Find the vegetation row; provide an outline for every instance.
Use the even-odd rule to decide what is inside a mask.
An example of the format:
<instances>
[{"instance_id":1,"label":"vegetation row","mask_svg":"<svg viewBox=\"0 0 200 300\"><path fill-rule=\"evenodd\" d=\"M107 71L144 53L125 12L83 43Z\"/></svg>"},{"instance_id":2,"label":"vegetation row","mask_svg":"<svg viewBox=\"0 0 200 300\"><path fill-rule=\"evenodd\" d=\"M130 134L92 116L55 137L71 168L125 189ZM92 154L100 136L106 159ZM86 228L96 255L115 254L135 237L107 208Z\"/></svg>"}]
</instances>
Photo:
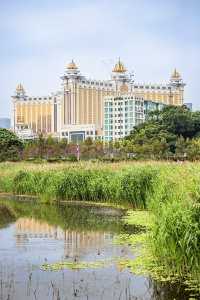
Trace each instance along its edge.
<instances>
[{"instance_id":1,"label":"vegetation row","mask_svg":"<svg viewBox=\"0 0 200 300\"><path fill-rule=\"evenodd\" d=\"M145 122L134 127L129 136L116 141L104 142L97 140L88 139L79 143L78 151L76 144L70 143L65 139L59 140L50 136L46 136L41 132L37 139L25 141L19 140L15 134L5 129L0 129L0 161L16 161L23 160L34 161L45 160L49 162L75 161L79 158L82 160L87 160L96 159L105 161L128 160L145 160L149 159L154 160L190 160L192 161L200 159L200 111L192 112L185 107L167 106L161 111L153 111L149 113Z\"/></svg>"}]
</instances>

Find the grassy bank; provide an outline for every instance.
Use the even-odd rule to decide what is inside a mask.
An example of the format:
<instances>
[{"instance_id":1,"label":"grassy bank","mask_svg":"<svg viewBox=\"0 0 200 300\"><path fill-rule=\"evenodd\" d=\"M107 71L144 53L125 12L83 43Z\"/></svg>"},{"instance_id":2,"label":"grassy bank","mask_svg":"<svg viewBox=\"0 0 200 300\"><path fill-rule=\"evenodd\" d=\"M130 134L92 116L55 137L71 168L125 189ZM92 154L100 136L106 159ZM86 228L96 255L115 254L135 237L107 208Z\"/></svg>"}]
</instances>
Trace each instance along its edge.
<instances>
[{"instance_id":1,"label":"grassy bank","mask_svg":"<svg viewBox=\"0 0 200 300\"><path fill-rule=\"evenodd\" d=\"M110 202L118 204L126 202L134 207L147 208L147 202L146 204L147 195L151 190L153 179L158 172L159 166L137 164L133 167L127 163L117 164L105 164L101 163L59 164L52 165L46 164L42 165L24 164L4 164L0 165L0 192L5 192L23 195L32 195L37 196L41 199L46 201L63 200L72 200L100 202Z\"/></svg>"},{"instance_id":2,"label":"grassy bank","mask_svg":"<svg viewBox=\"0 0 200 300\"><path fill-rule=\"evenodd\" d=\"M46 201L63 200L63 199L70 200L105 202L109 202L120 204L126 203L135 208L146 208L150 211L151 217L151 229L148 235L148 244L152 257L156 258L156 263L162 270L163 274L167 274L183 280L192 279L197 286L200 282L199 273L200 261L200 164L190 163L181 164L173 163L157 163L153 162L129 164L125 163L111 164L93 163L54 164L45 165L24 164L4 164L0 165L0 191L21 194L35 195Z\"/></svg>"}]
</instances>

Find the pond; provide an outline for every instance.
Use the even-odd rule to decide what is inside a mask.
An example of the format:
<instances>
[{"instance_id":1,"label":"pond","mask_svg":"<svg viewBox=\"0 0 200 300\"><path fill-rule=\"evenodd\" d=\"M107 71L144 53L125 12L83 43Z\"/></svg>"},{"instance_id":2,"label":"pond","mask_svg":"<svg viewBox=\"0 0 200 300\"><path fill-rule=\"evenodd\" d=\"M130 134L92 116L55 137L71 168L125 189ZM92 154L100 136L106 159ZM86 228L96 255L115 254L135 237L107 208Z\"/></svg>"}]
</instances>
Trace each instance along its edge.
<instances>
[{"instance_id":1,"label":"pond","mask_svg":"<svg viewBox=\"0 0 200 300\"><path fill-rule=\"evenodd\" d=\"M47 300L91 299L128 300L132 299L153 300L188 299L188 295L184 294L182 288L157 283L147 277L134 275L127 269L122 268L119 263L119 259L135 259L128 245L116 245L113 241L117 234L135 232L142 229L134 226L126 226L122 220L125 210L107 207L88 205L82 205L74 203L55 205L46 205L31 201L7 199L0 199L0 300L21 300L30 299Z\"/></svg>"}]
</instances>

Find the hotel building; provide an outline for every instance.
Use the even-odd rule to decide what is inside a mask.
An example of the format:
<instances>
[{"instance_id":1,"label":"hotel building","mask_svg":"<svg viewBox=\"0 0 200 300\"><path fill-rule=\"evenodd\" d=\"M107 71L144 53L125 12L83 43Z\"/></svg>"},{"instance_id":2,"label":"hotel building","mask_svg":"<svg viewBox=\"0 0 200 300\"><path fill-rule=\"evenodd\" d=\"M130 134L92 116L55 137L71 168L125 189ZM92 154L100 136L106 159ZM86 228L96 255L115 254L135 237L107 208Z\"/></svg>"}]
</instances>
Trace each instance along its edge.
<instances>
[{"instance_id":1,"label":"hotel building","mask_svg":"<svg viewBox=\"0 0 200 300\"><path fill-rule=\"evenodd\" d=\"M46 135L50 134L59 138L63 137L73 141L82 140L88 137L92 137L93 139L102 138L104 133L104 104L105 99L112 99L111 102L118 97L123 97L126 101L126 95L132 95L134 104L137 98L152 102L175 105L182 105L184 98L184 84L179 73L175 70L170 79L166 84L143 84L135 83L132 76L126 69L124 65L119 59L112 71L110 80L91 80L82 75L79 69L73 60L67 66L65 72L61 78L61 88L56 92L44 97L31 97L26 94L24 87L20 84L18 85L15 93L12 97L13 108L12 113L12 124L14 131L18 133L28 129L33 136L42 133ZM137 117L132 124L137 124Z\"/></svg>"},{"instance_id":2,"label":"hotel building","mask_svg":"<svg viewBox=\"0 0 200 300\"><path fill-rule=\"evenodd\" d=\"M103 136L105 141L109 141L119 139L124 137L128 135L133 128L135 126L143 122L144 122L144 101L142 97L137 96L133 94L127 94L119 96L108 96L104 98L104 132Z\"/></svg>"}]
</instances>

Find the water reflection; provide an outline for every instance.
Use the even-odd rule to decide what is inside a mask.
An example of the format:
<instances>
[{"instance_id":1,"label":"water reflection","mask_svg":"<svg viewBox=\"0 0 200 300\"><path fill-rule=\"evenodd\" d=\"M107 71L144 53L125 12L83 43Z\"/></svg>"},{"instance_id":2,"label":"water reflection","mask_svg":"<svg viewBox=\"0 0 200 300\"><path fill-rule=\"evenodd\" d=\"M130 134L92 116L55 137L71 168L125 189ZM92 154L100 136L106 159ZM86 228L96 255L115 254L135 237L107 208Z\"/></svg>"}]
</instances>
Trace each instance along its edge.
<instances>
[{"instance_id":1,"label":"water reflection","mask_svg":"<svg viewBox=\"0 0 200 300\"><path fill-rule=\"evenodd\" d=\"M82 255L87 253L92 250L97 249L100 256L100 250L108 245L111 245L113 238L113 233L100 231L87 231L65 230L58 226L54 226L50 225L46 222L42 222L33 218L19 218L15 224L15 228L16 246L19 247L24 246L30 242L30 239L49 239L60 240L64 242L64 257L79 257Z\"/></svg>"},{"instance_id":2,"label":"water reflection","mask_svg":"<svg viewBox=\"0 0 200 300\"><path fill-rule=\"evenodd\" d=\"M133 232L143 229L136 227L125 227L121 219L122 210L107 208L88 206L67 205L55 206L40 205L34 202L12 201L3 199L0 203L0 223L2 227L0 231L0 300L8 299L21 300L29 299L46 300L88 299L95 300L105 299L114 300L118 299L125 300L131 299L144 300L169 300L173 299L182 300L188 299L188 295L182 292L182 287L165 286L157 283L144 276L136 276L116 263L99 268L93 268L77 270L63 270L55 272L44 272L39 267L44 263L53 263L61 261L75 262L73 261L94 262L100 260L111 260L117 257L134 259L129 247L113 245L113 239L115 235L124 232Z\"/></svg>"}]
</instances>

